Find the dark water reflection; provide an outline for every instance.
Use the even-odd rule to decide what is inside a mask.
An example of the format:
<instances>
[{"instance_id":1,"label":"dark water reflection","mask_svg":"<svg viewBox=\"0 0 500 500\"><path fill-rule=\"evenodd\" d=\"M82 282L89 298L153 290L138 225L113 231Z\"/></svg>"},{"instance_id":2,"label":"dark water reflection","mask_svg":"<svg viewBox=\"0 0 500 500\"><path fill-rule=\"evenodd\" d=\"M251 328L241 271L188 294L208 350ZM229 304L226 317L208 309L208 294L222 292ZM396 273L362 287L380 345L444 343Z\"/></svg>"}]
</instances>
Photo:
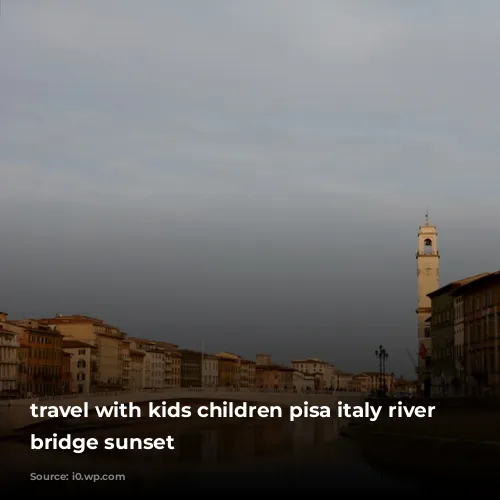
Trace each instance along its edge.
<instances>
[{"instance_id":1,"label":"dark water reflection","mask_svg":"<svg viewBox=\"0 0 500 500\"><path fill-rule=\"evenodd\" d=\"M19 494L33 487L40 491L57 485L57 491L66 495L92 490L98 493L129 493L136 489L144 492L168 485L168 492L181 490L185 493L202 488L217 487L221 485L243 487L246 492L255 492L262 488L300 489L305 486L318 488L329 487L343 488L353 494L357 492L394 492L406 499L421 495L422 488L442 489L450 494L457 485L465 491L465 481L471 474L480 456L484 457L481 468L491 478L491 465L499 466L498 453L485 455L485 449L473 449L455 444L430 444L420 440L410 442L381 439L371 442L341 437L341 426L337 420L318 420L307 419L291 423L286 420L260 421L226 421L218 424L196 421L174 424L165 422L135 421L126 425L88 429L76 428L74 422L58 428L54 423L44 424L15 440L0 442L1 449L3 486L13 486ZM101 441L108 437L174 437L175 451L111 451L99 450L76 454L69 451L30 451L30 432L42 437L57 432L60 436L69 433L76 437L94 437ZM481 486L496 492L495 485L475 480L474 492ZM459 468L466 464L466 473Z\"/></svg>"},{"instance_id":2,"label":"dark water reflection","mask_svg":"<svg viewBox=\"0 0 500 500\"><path fill-rule=\"evenodd\" d=\"M383 473L364 459L362 451L355 441L341 438L341 425L338 420L318 420L306 419L292 423L278 419L271 421L228 421L210 426L205 422L190 422L185 425L174 425L163 422L138 421L117 427L107 427L79 430L69 427L55 428L54 424L41 426L33 431L38 437L51 436L54 431L61 436L70 433L76 437L94 437L102 441L107 437L174 437L175 450L152 451L122 450L118 451L96 450L78 454L68 451L30 451L29 434L3 444L2 456L11 456L12 481L29 477L30 472L72 472L106 474L126 474L128 484L134 482L149 485L167 481L170 489L180 488L184 491L195 488L198 483L217 485L221 481L248 481L246 488L257 487L270 481L275 485L301 487L313 480L316 485L325 482L349 483L354 490L360 485L408 490L412 483L407 480L403 481L387 472ZM70 483L58 484L58 488L70 488Z\"/></svg>"},{"instance_id":3,"label":"dark water reflection","mask_svg":"<svg viewBox=\"0 0 500 500\"><path fill-rule=\"evenodd\" d=\"M476 496L482 491L497 488L496 472L500 467L500 446L489 446L436 439L431 440L384 436L373 434L350 432L351 439L342 438L340 421L304 419L291 423L286 418L269 420L245 420L199 419L115 421L113 426L100 419L45 422L14 439L0 442L0 482L5 489L10 486L23 493L31 486L39 494L47 488L52 495L58 490L67 496L89 487L100 493L105 489L128 493L138 484L143 494L149 490L188 493L193 490L221 486L236 486L246 493L265 488L297 489L347 488L350 493L398 492L404 498L445 492L447 498L456 492L463 493L471 486ZM96 438L102 443L105 438L160 437L174 436L175 450L129 451L108 451L100 449L79 454L68 451L34 451L30 449L30 434L49 437L55 432L61 437L69 433L75 437ZM30 472L41 474L124 474L127 480L123 483L45 482L30 482ZM495 413L488 419L489 425L497 423ZM475 425L483 424L482 418L475 418Z\"/></svg>"}]
</instances>

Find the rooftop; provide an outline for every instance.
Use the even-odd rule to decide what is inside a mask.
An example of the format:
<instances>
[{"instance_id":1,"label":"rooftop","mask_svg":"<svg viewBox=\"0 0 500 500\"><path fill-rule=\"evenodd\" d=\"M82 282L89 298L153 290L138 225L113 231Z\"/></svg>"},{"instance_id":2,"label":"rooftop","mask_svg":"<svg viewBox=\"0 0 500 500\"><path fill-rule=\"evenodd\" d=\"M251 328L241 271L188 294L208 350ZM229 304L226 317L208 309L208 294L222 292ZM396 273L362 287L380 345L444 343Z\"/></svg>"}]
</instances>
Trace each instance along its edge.
<instances>
[{"instance_id":1,"label":"rooftop","mask_svg":"<svg viewBox=\"0 0 500 500\"><path fill-rule=\"evenodd\" d=\"M146 354L145 352L140 350L130 349L130 355L141 356L145 356Z\"/></svg>"},{"instance_id":2,"label":"rooftop","mask_svg":"<svg viewBox=\"0 0 500 500\"><path fill-rule=\"evenodd\" d=\"M63 338L62 347L65 348L69 349L80 348L90 348L94 347L93 345L82 341L76 340L64 340Z\"/></svg>"},{"instance_id":3,"label":"rooftop","mask_svg":"<svg viewBox=\"0 0 500 500\"><path fill-rule=\"evenodd\" d=\"M115 329L119 330L120 329L104 322L104 320L84 315L66 315L58 314L51 318L41 318L34 321L42 322L46 324L69 323L90 323L96 326L101 326L107 328Z\"/></svg>"},{"instance_id":4,"label":"rooftop","mask_svg":"<svg viewBox=\"0 0 500 500\"><path fill-rule=\"evenodd\" d=\"M225 352L220 352L215 355L219 358L232 359L237 360L241 359L241 356L238 355L230 352L224 351Z\"/></svg>"},{"instance_id":5,"label":"rooftop","mask_svg":"<svg viewBox=\"0 0 500 500\"><path fill-rule=\"evenodd\" d=\"M482 276L475 280L467 283L465 283L453 292L453 295L460 295L464 292L468 291L475 286L485 286L490 283L499 279L500 277L500 270L492 273L486 273Z\"/></svg>"},{"instance_id":6,"label":"rooftop","mask_svg":"<svg viewBox=\"0 0 500 500\"><path fill-rule=\"evenodd\" d=\"M179 348L179 346L175 344L173 344L169 342L164 341L147 339L130 336L126 338L128 339L126 340L142 344L153 344L156 346L171 350L175 350Z\"/></svg>"},{"instance_id":7,"label":"rooftop","mask_svg":"<svg viewBox=\"0 0 500 500\"><path fill-rule=\"evenodd\" d=\"M330 364L327 361L316 358L310 357L312 358L306 358L294 360L291 361L291 363L311 363Z\"/></svg>"},{"instance_id":8,"label":"rooftop","mask_svg":"<svg viewBox=\"0 0 500 500\"><path fill-rule=\"evenodd\" d=\"M256 369L259 370L269 370L284 371L295 372L296 370L292 368L282 365L273 364L269 365L256 365Z\"/></svg>"},{"instance_id":9,"label":"rooftop","mask_svg":"<svg viewBox=\"0 0 500 500\"><path fill-rule=\"evenodd\" d=\"M464 286L476 281L489 275L489 273L483 273L476 275L452 282L426 295L430 298L434 298L443 294L452 292Z\"/></svg>"}]
</instances>

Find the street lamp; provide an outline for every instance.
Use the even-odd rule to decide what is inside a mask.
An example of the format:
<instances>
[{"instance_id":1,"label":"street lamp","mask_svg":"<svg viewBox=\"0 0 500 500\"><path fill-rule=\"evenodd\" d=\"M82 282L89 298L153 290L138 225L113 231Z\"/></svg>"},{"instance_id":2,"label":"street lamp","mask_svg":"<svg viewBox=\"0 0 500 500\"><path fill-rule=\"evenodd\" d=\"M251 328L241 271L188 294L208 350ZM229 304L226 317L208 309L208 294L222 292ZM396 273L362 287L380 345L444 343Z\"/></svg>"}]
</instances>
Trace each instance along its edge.
<instances>
[{"instance_id":1,"label":"street lamp","mask_svg":"<svg viewBox=\"0 0 500 500\"><path fill-rule=\"evenodd\" d=\"M385 378L385 373L386 361L389 355L384 347L380 345L378 350L375 351L375 354L379 361L379 391L381 396L384 392L384 388L383 381Z\"/></svg>"}]
</instances>

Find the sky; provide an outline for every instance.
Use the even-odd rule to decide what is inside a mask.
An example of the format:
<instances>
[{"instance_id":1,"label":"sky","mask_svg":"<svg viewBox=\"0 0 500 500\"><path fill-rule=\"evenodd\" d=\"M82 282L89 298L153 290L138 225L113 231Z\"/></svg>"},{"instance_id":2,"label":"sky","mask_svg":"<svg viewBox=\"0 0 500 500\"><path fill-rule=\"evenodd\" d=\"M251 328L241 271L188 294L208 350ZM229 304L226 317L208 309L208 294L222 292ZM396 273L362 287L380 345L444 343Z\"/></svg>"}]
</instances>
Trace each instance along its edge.
<instances>
[{"instance_id":1,"label":"sky","mask_svg":"<svg viewBox=\"0 0 500 500\"><path fill-rule=\"evenodd\" d=\"M424 223L426 210L438 228L442 284L466 276L500 269L499 128L500 104L499 5L498 1L430 0L420 2L341 0L166 1L96 0L3 0L0 21L0 192L1 269L0 308L14 318L83 314L99 317L134 336L170 341L187 348L235 352L251 359L258 352L271 353L277 363L308 356L326 359L345 371L377 370L375 351L381 343L389 353L388 370L411 377L414 369L406 348L417 357L415 252L418 226Z\"/></svg>"}]
</instances>

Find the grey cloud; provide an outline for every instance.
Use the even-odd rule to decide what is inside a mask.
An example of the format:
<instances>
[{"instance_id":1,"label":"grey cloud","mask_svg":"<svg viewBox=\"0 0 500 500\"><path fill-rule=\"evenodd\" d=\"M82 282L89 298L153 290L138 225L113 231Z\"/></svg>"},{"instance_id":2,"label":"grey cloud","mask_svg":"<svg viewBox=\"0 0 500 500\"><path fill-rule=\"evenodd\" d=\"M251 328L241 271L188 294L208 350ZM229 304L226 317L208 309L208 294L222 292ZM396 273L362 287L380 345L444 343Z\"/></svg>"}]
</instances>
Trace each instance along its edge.
<instances>
[{"instance_id":1,"label":"grey cloud","mask_svg":"<svg viewBox=\"0 0 500 500\"><path fill-rule=\"evenodd\" d=\"M241 350L244 355L269 349L284 360L305 354L326 356L355 370L377 363L371 351L382 341L394 355L394 370L412 372L404 348L415 349L415 241L417 228L428 205L440 231L443 281L496 268L499 227L496 195L500 66L497 58L499 5L483 1L481 10L462 0L418 3L352 1L194 2L87 1L11 2L2 6L0 57L2 80L0 131L0 218L10 293L2 295L2 307L19 316L78 311L106 317L133 333L167 338L195 348L203 340L209 349Z\"/></svg>"}]
</instances>

